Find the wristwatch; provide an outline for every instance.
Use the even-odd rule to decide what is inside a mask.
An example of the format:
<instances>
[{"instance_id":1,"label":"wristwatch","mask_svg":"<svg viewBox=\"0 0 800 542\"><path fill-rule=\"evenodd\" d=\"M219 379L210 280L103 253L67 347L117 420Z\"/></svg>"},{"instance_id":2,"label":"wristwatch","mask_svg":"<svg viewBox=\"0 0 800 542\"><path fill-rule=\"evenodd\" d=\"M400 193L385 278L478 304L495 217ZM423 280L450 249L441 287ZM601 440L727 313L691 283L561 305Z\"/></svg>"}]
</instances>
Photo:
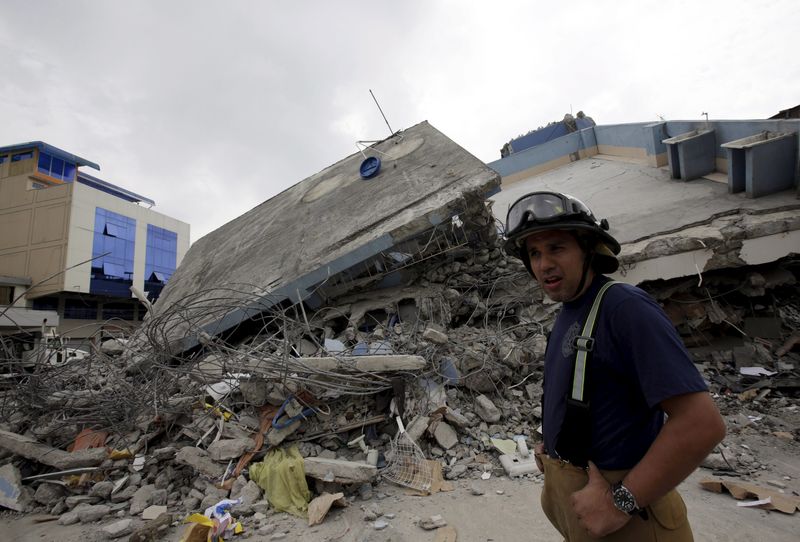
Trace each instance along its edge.
<instances>
[{"instance_id":1,"label":"wristwatch","mask_svg":"<svg viewBox=\"0 0 800 542\"><path fill-rule=\"evenodd\" d=\"M611 485L612 498L614 505L617 509L630 515L640 514L642 510L638 506L635 497L628 488L623 485L621 481Z\"/></svg>"}]
</instances>

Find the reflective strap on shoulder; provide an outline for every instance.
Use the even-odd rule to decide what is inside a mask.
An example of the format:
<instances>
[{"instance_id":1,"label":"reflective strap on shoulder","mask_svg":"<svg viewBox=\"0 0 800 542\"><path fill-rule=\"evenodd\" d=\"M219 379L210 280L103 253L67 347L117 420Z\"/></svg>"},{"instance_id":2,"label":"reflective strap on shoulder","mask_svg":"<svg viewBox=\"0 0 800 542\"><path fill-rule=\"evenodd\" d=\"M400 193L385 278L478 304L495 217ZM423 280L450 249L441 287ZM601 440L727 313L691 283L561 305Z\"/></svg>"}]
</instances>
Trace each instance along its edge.
<instances>
[{"instance_id":1,"label":"reflective strap on shoulder","mask_svg":"<svg viewBox=\"0 0 800 542\"><path fill-rule=\"evenodd\" d=\"M609 281L601 287L595 298L583 328L581 335L575 339L575 345L577 351L573 376L573 381L571 397L574 401L584 402L585 375L588 355L593 349L594 345L593 333L602 299L607 289L613 285L619 283L616 281Z\"/></svg>"}]
</instances>

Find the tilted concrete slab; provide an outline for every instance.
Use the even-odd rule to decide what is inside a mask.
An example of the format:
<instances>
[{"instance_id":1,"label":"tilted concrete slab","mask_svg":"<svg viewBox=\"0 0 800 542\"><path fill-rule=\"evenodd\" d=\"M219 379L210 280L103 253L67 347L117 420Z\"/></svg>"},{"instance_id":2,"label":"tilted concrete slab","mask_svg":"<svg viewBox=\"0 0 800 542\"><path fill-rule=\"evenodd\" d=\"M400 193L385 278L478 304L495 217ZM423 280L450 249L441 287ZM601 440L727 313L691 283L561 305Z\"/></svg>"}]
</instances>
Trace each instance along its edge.
<instances>
[{"instance_id":1,"label":"tilted concrete slab","mask_svg":"<svg viewBox=\"0 0 800 542\"><path fill-rule=\"evenodd\" d=\"M500 179L498 174L426 122L422 123L352 155L295 185L207 235L192 246L155 304L153 316L157 317L188 298L198 307L193 325L201 324L212 335L229 329L258 312L287 300L295 302L308 298L316 286L330 277L448 220L463 210L465 194L474 194L482 198L497 191ZM381 158L382 164L378 175L367 180L361 178L359 168L365 156ZM253 306L227 311L226 306L234 305L237 299L261 299ZM165 326L174 339L187 334L186 326L181 326L176 318L175 326ZM193 346L192 337L187 335L179 349ZM230 294L208 291L224 287L231 287Z\"/></svg>"},{"instance_id":2,"label":"tilted concrete slab","mask_svg":"<svg viewBox=\"0 0 800 542\"><path fill-rule=\"evenodd\" d=\"M688 182L671 179L668 168L590 157L513 184L491 198L494 202L493 211L498 220L505 221L508 207L522 195L536 190L551 190L571 194L588 204L598 218L607 218L611 226L610 232L623 244L622 257L623 267L616 277L635 284L648 280L685 276L708 270L773 261L789 254L800 252L800 201L794 189L754 199L741 194L729 194L727 185L701 178Z\"/></svg>"}]
</instances>

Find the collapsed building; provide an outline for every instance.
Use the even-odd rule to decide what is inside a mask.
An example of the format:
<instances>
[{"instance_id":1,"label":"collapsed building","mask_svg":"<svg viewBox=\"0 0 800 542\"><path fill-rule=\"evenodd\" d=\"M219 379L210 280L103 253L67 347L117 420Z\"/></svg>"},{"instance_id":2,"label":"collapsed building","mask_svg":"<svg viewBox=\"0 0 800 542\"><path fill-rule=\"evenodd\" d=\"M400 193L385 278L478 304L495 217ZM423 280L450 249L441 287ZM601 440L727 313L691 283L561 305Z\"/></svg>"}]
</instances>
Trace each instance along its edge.
<instances>
[{"instance_id":1,"label":"collapsed building","mask_svg":"<svg viewBox=\"0 0 800 542\"><path fill-rule=\"evenodd\" d=\"M743 401L769 418L769 432L790 447L798 436L797 368L800 358L794 350L800 314L797 282L800 241L796 173L798 121L771 121L762 139L721 147L707 142L709 128L683 123L590 127L486 165L425 122L395 134L297 184L199 240L190 249L137 333L123 340L106 342L84 366L39 367L15 388L3 390L1 447L20 458L30 504L81 522L104 499L138 517L146 505L167 505L171 512L188 513L225 497L245 499L241 514L254 514L263 495L250 469L271 450L295 446L318 493L366 494L378 476L428 493L438 482L497 469L497 448L513 455L514 439L537 440L545 337L559 306L548 301L520 264L500 249L504 210L521 194L537 189L567 192L587 201L622 243L620 279L641 285L665 306L723 406ZM102 436L102 444L119 452L113 459L101 454L78 460L57 455L83 431ZM37 477L53 477L52 469L87 468L72 487L54 492ZM755 463L731 443L718 468L746 470ZM771 163L791 163L791 174L760 166L759 147L781 144L780 158L766 154ZM716 128L725 143L763 126L724 125ZM96 495L98 481L123 481L111 496ZM536 476L517 462L505 471ZM697 161L714 167L697 175ZM90 500L68 499L88 490ZM399 446L405 434L414 445Z\"/></svg>"}]
</instances>

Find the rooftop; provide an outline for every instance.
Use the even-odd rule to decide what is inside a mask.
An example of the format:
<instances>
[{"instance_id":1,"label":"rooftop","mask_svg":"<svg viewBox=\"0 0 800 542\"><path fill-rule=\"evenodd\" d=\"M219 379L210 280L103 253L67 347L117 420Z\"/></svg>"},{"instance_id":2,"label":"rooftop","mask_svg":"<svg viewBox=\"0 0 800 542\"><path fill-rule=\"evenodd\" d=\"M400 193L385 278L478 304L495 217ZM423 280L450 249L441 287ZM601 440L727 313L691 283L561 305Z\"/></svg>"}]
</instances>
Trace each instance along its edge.
<instances>
[{"instance_id":1,"label":"rooftop","mask_svg":"<svg viewBox=\"0 0 800 542\"><path fill-rule=\"evenodd\" d=\"M41 141L31 141L33 142L21 143L0 147L0 153L12 152L34 148L41 150L51 155L76 164L78 166L88 166L96 170L100 171L100 166L97 164L88 160Z\"/></svg>"},{"instance_id":2,"label":"rooftop","mask_svg":"<svg viewBox=\"0 0 800 542\"><path fill-rule=\"evenodd\" d=\"M798 136L800 120L771 120L679 121L597 126L582 130L488 164L503 176L502 191L492 197L495 217L504 223L509 206L522 195L539 189L567 193L586 202L598 218L608 218L612 233L622 244L620 278L633 283L698 274L708 270L770 262L800 251L800 200L798 196Z\"/></svg>"},{"instance_id":3,"label":"rooftop","mask_svg":"<svg viewBox=\"0 0 800 542\"><path fill-rule=\"evenodd\" d=\"M508 207L521 196L534 190L550 190L568 193L586 202L598 218L607 218L611 226L610 232L623 244L707 222L716 217L735 213L750 212L760 213L779 210L800 208L800 202L794 189L752 199L743 193L729 194L727 184L704 178L687 182L671 179L668 167L652 167L644 164L621 161L613 156L596 155L537 175L527 180L513 183L491 198L494 202L493 211L498 219L505 221Z\"/></svg>"}]
</instances>

